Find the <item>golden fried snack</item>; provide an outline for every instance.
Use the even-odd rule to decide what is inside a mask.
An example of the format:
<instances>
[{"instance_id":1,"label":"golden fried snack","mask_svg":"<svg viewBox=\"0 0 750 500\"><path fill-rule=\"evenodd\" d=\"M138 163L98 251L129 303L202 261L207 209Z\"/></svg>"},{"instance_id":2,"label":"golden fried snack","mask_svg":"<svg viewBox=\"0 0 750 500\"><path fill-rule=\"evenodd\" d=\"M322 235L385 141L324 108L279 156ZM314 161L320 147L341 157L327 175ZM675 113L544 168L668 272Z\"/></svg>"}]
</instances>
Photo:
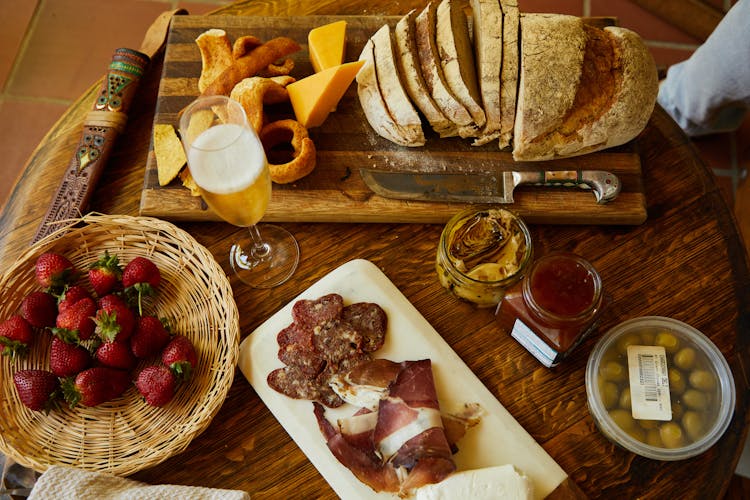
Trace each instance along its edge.
<instances>
[{"instance_id":1,"label":"golden fried snack","mask_svg":"<svg viewBox=\"0 0 750 500\"><path fill-rule=\"evenodd\" d=\"M287 75L272 78L254 77L246 78L233 87L230 98L240 103L246 113L249 123L258 134L260 132L265 122L264 108L263 104L276 104L282 102L288 101L289 97L285 87L290 83L296 80L293 77Z\"/></svg>"},{"instance_id":2,"label":"golden fried snack","mask_svg":"<svg viewBox=\"0 0 750 500\"><path fill-rule=\"evenodd\" d=\"M240 58L236 59L202 91L201 95L229 95L235 85L245 78L256 75L273 63L299 50L299 44L290 38L284 37L277 37L259 46Z\"/></svg>"},{"instance_id":3,"label":"golden fried snack","mask_svg":"<svg viewBox=\"0 0 750 500\"><path fill-rule=\"evenodd\" d=\"M298 122L291 119L285 119L272 122L262 128L259 136L266 152L281 143L290 142L293 148L293 160L283 164L269 164L270 173L272 181L281 184L290 183L300 179L312 172L316 165L316 149L314 143L308 136L307 129Z\"/></svg>"},{"instance_id":4,"label":"golden fried snack","mask_svg":"<svg viewBox=\"0 0 750 500\"><path fill-rule=\"evenodd\" d=\"M221 74L233 63L232 48L229 38L224 30L220 29L209 29L197 37L195 41L198 46L201 56L202 68L198 84L199 91L202 92Z\"/></svg>"},{"instance_id":5,"label":"golden fried snack","mask_svg":"<svg viewBox=\"0 0 750 500\"><path fill-rule=\"evenodd\" d=\"M164 186L168 184L175 178L186 163L186 156L181 142L174 128L171 124L155 124L153 132L153 148L156 160L159 185Z\"/></svg>"},{"instance_id":6,"label":"golden fried snack","mask_svg":"<svg viewBox=\"0 0 750 500\"><path fill-rule=\"evenodd\" d=\"M232 59L238 59L248 54L253 50L263 44L262 40L252 35L246 35L236 39L232 47Z\"/></svg>"},{"instance_id":7,"label":"golden fried snack","mask_svg":"<svg viewBox=\"0 0 750 500\"><path fill-rule=\"evenodd\" d=\"M272 77L288 75L290 74L294 67L294 61L288 58L281 64L270 64L262 71L257 76Z\"/></svg>"}]
</instances>

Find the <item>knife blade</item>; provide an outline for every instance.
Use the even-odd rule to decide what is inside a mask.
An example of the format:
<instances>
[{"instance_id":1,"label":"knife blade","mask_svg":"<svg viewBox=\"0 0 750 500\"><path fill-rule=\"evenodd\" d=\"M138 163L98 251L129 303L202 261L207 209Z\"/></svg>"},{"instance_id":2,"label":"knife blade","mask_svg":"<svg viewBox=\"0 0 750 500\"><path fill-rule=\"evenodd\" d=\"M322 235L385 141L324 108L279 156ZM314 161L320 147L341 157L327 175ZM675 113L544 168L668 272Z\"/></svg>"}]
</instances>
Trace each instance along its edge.
<instances>
[{"instance_id":1,"label":"knife blade","mask_svg":"<svg viewBox=\"0 0 750 500\"><path fill-rule=\"evenodd\" d=\"M151 59L163 47L171 19L175 15L188 13L184 8L164 12L154 21L147 31L139 50L124 48L116 49L92 108L84 120L82 133L77 147L33 239L32 244L59 229L58 221L79 218L88 205L95 186L103 171L118 136L124 129L127 122L127 113L131 106L139 83Z\"/></svg>"},{"instance_id":2,"label":"knife blade","mask_svg":"<svg viewBox=\"0 0 750 500\"><path fill-rule=\"evenodd\" d=\"M530 185L552 187L577 187L591 190L599 204L610 202L617 197L621 189L621 183L617 176L609 172L598 170L522 171L505 171L473 173L422 173L391 171L361 168L360 173L367 186L378 195L388 198L430 201L479 203L513 203L513 192L518 185Z\"/></svg>"}]
</instances>

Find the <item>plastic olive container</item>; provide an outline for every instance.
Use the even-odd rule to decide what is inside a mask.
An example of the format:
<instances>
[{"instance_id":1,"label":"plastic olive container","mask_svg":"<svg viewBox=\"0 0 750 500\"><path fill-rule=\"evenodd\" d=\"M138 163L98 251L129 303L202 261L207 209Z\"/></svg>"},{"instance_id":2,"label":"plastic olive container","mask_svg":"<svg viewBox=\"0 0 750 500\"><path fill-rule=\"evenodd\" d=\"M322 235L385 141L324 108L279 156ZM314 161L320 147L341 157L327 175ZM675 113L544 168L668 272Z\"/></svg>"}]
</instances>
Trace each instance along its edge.
<instances>
[{"instance_id":1,"label":"plastic olive container","mask_svg":"<svg viewBox=\"0 0 750 500\"><path fill-rule=\"evenodd\" d=\"M594 348L589 358L586 371L586 389L589 410L599 430L610 440L629 451L648 458L662 460L681 460L701 454L715 444L726 430L733 415L735 403L735 385L729 366L719 349L703 334L689 325L671 318L655 316L646 316L625 321L605 333Z\"/></svg>"}]
</instances>

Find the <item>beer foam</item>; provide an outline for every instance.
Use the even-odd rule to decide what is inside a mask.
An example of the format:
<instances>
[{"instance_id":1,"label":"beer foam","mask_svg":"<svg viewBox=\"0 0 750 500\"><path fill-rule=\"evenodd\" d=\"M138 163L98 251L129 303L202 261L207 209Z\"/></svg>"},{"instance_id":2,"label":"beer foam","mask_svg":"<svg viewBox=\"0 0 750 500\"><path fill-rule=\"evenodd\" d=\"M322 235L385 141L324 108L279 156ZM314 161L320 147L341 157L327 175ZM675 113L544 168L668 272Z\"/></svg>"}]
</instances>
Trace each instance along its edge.
<instances>
[{"instance_id":1,"label":"beer foam","mask_svg":"<svg viewBox=\"0 0 750 500\"><path fill-rule=\"evenodd\" d=\"M258 179L263 172L266 160L262 144L256 135L246 128L236 124L221 124L210 128L201 133L191 145L188 154L188 162L190 171L195 181L202 189L218 194L227 194L236 192L246 188Z\"/></svg>"}]
</instances>

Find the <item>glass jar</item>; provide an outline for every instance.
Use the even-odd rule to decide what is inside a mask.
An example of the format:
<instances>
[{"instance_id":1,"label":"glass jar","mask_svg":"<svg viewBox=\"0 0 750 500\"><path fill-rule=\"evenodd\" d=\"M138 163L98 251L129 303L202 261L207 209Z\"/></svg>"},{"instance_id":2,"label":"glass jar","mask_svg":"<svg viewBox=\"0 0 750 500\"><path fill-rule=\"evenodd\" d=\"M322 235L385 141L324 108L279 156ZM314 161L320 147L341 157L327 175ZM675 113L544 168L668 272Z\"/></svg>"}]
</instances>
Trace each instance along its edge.
<instances>
[{"instance_id":1,"label":"glass jar","mask_svg":"<svg viewBox=\"0 0 750 500\"><path fill-rule=\"evenodd\" d=\"M481 210L473 208L461 212L452 217L443 230L437 250L436 269L440 283L456 297L475 304L480 307L495 307L502 298L507 288L519 281L531 261L532 255L532 242L528 227L518 216L508 210L489 208Z\"/></svg>"},{"instance_id":2,"label":"glass jar","mask_svg":"<svg viewBox=\"0 0 750 500\"><path fill-rule=\"evenodd\" d=\"M593 330L604 305L604 297L601 278L597 271L588 261L577 255L570 253L556 252L547 255L534 262L525 278L507 291L496 311L496 317L501 328L513 337L547 367L555 366L563 359Z\"/></svg>"}]
</instances>

